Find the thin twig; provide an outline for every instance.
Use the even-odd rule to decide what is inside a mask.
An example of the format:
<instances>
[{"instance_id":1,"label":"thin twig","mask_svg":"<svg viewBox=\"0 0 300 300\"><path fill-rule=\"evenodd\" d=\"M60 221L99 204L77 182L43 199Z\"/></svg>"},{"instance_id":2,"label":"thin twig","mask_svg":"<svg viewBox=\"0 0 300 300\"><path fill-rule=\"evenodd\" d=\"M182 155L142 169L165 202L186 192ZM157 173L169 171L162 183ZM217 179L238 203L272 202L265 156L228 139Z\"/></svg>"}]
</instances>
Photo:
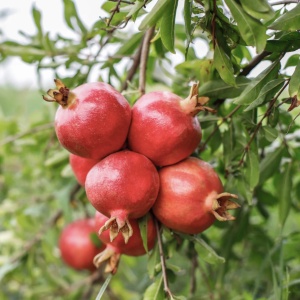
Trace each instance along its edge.
<instances>
[{"instance_id":1,"label":"thin twig","mask_svg":"<svg viewBox=\"0 0 300 300\"><path fill-rule=\"evenodd\" d=\"M194 295L196 291L197 283L196 275L196 271L199 266L197 256L198 258L198 254L194 248L192 250L191 266L191 270L190 291L189 291L191 296L195 296Z\"/></svg>"},{"instance_id":2,"label":"thin twig","mask_svg":"<svg viewBox=\"0 0 300 300\"><path fill-rule=\"evenodd\" d=\"M272 109L276 102L278 98L287 86L289 83L289 81L287 81L274 98L270 101L269 106L267 110L264 114L260 121L257 124L255 129L250 139L244 149L239 165L240 166L243 164L246 153L249 151L251 144L255 138L259 130L260 129L265 118L269 116L272 111Z\"/></svg>"},{"instance_id":3,"label":"thin twig","mask_svg":"<svg viewBox=\"0 0 300 300\"><path fill-rule=\"evenodd\" d=\"M298 0L281 0L283 1L279 1L271 3L270 4L271 6L282 5L286 5L295 3L299 3L300 1Z\"/></svg>"},{"instance_id":4,"label":"thin twig","mask_svg":"<svg viewBox=\"0 0 300 300\"><path fill-rule=\"evenodd\" d=\"M21 251L11 258L10 263L14 263L18 261L26 255L36 244L42 240L45 235L45 233L49 228L53 226L62 215L63 214L62 210L58 210L47 222L45 222L41 229L36 233L34 237L30 240L23 246Z\"/></svg>"},{"instance_id":5,"label":"thin twig","mask_svg":"<svg viewBox=\"0 0 300 300\"><path fill-rule=\"evenodd\" d=\"M133 2L124 0L118 1L120 0L109 0L109 2L120 2L126 4L132 5L135 3Z\"/></svg>"},{"instance_id":6,"label":"thin twig","mask_svg":"<svg viewBox=\"0 0 300 300\"><path fill-rule=\"evenodd\" d=\"M170 289L168 283L167 272L165 258L163 251L162 239L160 229L160 227L156 218L154 218L155 228L156 226L157 238L159 248L160 258L161 263L162 271L164 286L164 290L167 295L171 298L173 297Z\"/></svg>"},{"instance_id":7,"label":"thin twig","mask_svg":"<svg viewBox=\"0 0 300 300\"><path fill-rule=\"evenodd\" d=\"M128 72L127 73L126 79L124 81L121 88L121 92L127 89L128 87L128 82L132 82L131 81L135 74L139 66L141 58L142 48L143 45L142 42L136 53L134 56L132 65Z\"/></svg>"},{"instance_id":8,"label":"thin twig","mask_svg":"<svg viewBox=\"0 0 300 300\"><path fill-rule=\"evenodd\" d=\"M109 27L115 14L119 12L120 10L120 6L122 1L120 0L115 1L117 2L116 7L115 5L114 9L111 10L111 15L107 22L107 26Z\"/></svg>"},{"instance_id":9,"label":"thin twig","mask_svg":"<svg viewBox=\"0 0 300 300\"><path fill-rule=\"evenodd\" d=\"M139 88L141 95L145 94L146 78L147 63L148 59L149 52L150 46L150 42L152 38L155 28L156 27L151 27L153 28L148 29L145 34L142 45L141 55L140 62L140 71L139 84Z\"/></svg>"},{"instance_id":10,"label":"thin twig","mask_svg":"<svg viewBox=\"0 0 300 300\"><path fill-rule=\"evenodd\" d=\"M235 107L229 114L222 118L219 124L216 124L215 128L214 129L206 139L204 143L201 146L199 150L200 152L203 151L210 140L214 135L222 124L228 119L232 117L241 107L241 105L239 105Z\"/></svg>"},{"instance_id":11,"label":"thin twig","mask_svg":"<svg viewBox=\"0 0 300 300\"><path fill-rule=\"evenodd\" d=\"M246 76L261 62L264 58L270 54L272 53L270 52L264 51L258 55L251 60L248 65L244 67L242 73L241 71L240 75L245 76Z\"/></svg>"},{"instance_id":12,"label":"thin twig","mask_svg":"<svg viewBox=\"0 0 300 300\"><path fill-rule=\"evenodd\" d=\"M9 143L13 142L27 135L38 133L38 132L49 129L54 128L54 123L52 122L50 123L48 123L37 126L28 130L29 131L22 132L12 136L9 136L3 140L0 144L0 146L2 146Z\"/></svg>"}]
</instances>

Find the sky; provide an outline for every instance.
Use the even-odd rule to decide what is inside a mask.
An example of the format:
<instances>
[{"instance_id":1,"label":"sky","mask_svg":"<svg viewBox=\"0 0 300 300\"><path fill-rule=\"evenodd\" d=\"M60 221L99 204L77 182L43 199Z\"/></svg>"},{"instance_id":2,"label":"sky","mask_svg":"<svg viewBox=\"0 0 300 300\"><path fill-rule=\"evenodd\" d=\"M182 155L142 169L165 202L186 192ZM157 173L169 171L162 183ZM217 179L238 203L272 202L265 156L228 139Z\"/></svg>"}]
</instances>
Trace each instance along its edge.
<instances>
[{"instance_id":1,"label":"sky","mask_svg":"<svg viewBox=\"0 0 300 300\"><path fill-rule=\"evenodd\" d=\"M50 35L54 36L59 32L63 32L63 36L74 36L74 33L68 28L64 22L63 11L63 0L0 0L0 16L3 11L9 14L5 17L0 17L0 42L7 39L19 42L26 41L19 32L20 29L29 34L34 34L36 30L32 16L32 7L34 6L42 13L42 27L45 32L50 32ZM11 85L23 88L38 88L38 82L34 66L29 64L24 63L21 59L16 57L6 59L4 63L0 63L0 85ZM101 12L101 7L105 0L73 0L76 6L80 17L87 28L90 28L99 18L103 12ZM48 86L53 84L54 72L48 69L42 71L42 86ZM198 38L193 45L195 49L202 49L200 56L205 56L208 49L206 43ZM170 54L170 58L174 65L184 60L184 56L178 53L176 55ZM95 72L90 74L90 81L97 80L98 76ZM181 11L183 7L181 2L179 2L178 17L182 19ZM154 1L146 6L148 11L156 2Z\"/></svg>"},{"instance_id":2,"label":"sky","mask_svg":"<svg viewBox=\"0 0 300 300\"><path fill-rule=\"evenodd\" d=\"M65 36L72 36L75 34L64 24L63 11L63 0L58 0L0 0L0 16L2 11L7 11L10 13L5 17L0 17L0 30L2 34L0 36L0 41L7 40L24 41L24 39L19 33L20 30L33 35L36 31L31 12L33 5L42 12L42 25L45 31L48 31L54 35L59 32L63 32ZM14 85L19 87L32 88L38 87L37 79L34 66L23 62L18 57L6 59L4 63L0 63L0 85ZM74 2L80 17L85 25L90 28L94 22L99 19L101 5L106 1L102 0L75 0ZM43 81L47 84L51 80L52 85L53 72L49 70L43 72Z\"/></svg>"}]
</instances>

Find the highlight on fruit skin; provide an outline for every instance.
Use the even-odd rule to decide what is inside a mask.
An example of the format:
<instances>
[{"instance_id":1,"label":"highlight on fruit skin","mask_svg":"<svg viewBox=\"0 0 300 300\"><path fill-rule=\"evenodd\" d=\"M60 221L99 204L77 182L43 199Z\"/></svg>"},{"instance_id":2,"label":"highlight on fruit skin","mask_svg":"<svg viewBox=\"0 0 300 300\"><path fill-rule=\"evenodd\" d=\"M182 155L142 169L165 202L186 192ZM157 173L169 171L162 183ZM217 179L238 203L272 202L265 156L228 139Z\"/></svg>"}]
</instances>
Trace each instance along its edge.
<instances>
[{"instance_id":1,"label":"highlight on fruit skin","mask_svg":"<svg viewBox=\"0 0 300 300\"><path fill-rule=\"evenodd\" d=\"M147 252L144 246L142 237L140 231L139 224L139 220L135 219L131 219L129 220L133 230L133 235L126 244L123 237L119 235L111 242L109 231L105 231L99 235L99 239L106 245L106 248L101 252L95 256L93 261L95 266L98 268L106 263L104 270L107 274L108 273L116 274L121 255L136 256L140 256L146 254ZM154 247L156 240L156 230L154 222L152 216L148 213L147 228L147 250L150 251ZM97 211L95 216L95 220L96 228L100 228L107 222L108 218L104 215Z\"/></svg>"},{"instance_id":2,"label":"highlight on fruit skin","mask_svg":"<svg viewBox=\"0 0 300 300\"><path fill-rule=\"evenodd\" d=\"M136 219L145 215L152 207L157 197L159 190L159 178L157 170L151 161L143 155L128 150L124 150L112 154L106 157L96 164L89 172L86 178L85 186L87 197L96 210L109 217L100 229L99 233L102 234L108 229L110 233L110 240L112 241L119 235L123 236L125 243L129 241L134 232L129 219Z\"/></svg>"},{"instance_id":3,"label":"highlight on fruit skin","mask_svg":"<svg viewBox=\"0 0 300 300\"><path fill-rule=\"evenodd\" d=\"M222 184L217 174L209 163L194 157L190 157L174 165L164 167L159 170L160 182L160 191L152 210L157 219L168 228L184 233L191 234L197 234L202 232L208 228L214 223L216 219L220 221L228 221L236 219L227 211L236 209L241 206L230 199L239 198L234 194L224 192Z\"/></svg>"},{"instance_id":4,"label":"highlight on fruit skin","mask_svg":"<svg viewBox=\"0 0 300 300\"><path fill-rule=\"evenodd\" d=\"M201 111L216 112L212 109L204 105L210 100L206 97L198 97L198 84L194 84L191 88L189 96L185 99L183 99L177 95L168 91L156 91L145 94L136 101L132 108L132 120L128 135L128 146L131 150L142 154L149 158L155 165L160 167L176 163L188 157L197 147L201 141L202 135L202 130L197 115Z\"/></svg>"},{"instance_id":5,"label":"highlight on fruit skin","mask_svg":"<svg viewBox=\"0 0 300 300\"><path fill-rule=\"evenodd\" d=\"M126 140L131 120L131 108L126 98L109 84L102 82L85 83L71 90L64 85L62 81L56 79L55 82L57 88L48 90L48 94L43 96L44 101L60 103L55 115L55 129L57 137L61 145L71 153L85 158L99 160L110 154L120 150L123 146Z\"/></svg>"}]
</instances>

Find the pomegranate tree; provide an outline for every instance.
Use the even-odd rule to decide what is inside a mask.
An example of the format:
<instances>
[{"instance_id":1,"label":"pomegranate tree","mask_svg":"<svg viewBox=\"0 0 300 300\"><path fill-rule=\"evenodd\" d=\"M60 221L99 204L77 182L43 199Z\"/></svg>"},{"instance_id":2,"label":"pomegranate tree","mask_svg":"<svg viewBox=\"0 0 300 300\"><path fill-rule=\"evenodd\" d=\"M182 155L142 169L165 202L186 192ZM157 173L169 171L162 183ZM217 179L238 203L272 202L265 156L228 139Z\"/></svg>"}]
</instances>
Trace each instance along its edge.
<instances>
[{"instance_id":1,"label":"pomegranate tree","mask_svg":"<svg viewBox=\"0 0 300 300\"><path fill-rule=\"evenodd\" d=\"M167 91L158 91L147 93L137 100L132 109L132 120L128 137L128 144L130 149L136 152L143 154L152 160L155 165L162 166L173 164L187 157L194 151L201 140L202 134L200 125L197 117L197 113L202 110L212 110L202 105L208 100L204 97L198 99L198 85L194 84L189 95L185 100L174 94Z\"/></svg>"},{"instance_id":2,"label":"pomegranate tree","mask_svg":"<svg viewBox=\"0 0 300 300\"><path fill-rule=\"evenodd\" d=\"M98 162L98 160L90 159L78 156L71 153L69 156L69 162L76 179L80 185L84 187L85 183L86 177L91 168Z\"/></svg>"},{"instance_id":3,"label":"pomegranate tree","mask_svg":"<svg viewBox=\"0 0 300 300\"><path fill-rule=\"evenodd\" d=\"M117 236L120 230L126 243L133 232L129 219L135 219L144 216L152 207L156 199L159 188L159 178L157 170L151 161L143 155L128 150L124 150L112 154L106 157L99 162L91 169L86 178L85 187L88 199L97 210L106 216L110 217L104 225L100 229L100 233L110 228L110 236L112 241Z\"/></svg>"},{"instance_id":4,"label":"pomegranate tree","mask_svg":"<svg viewBox=\"0 0 300 300\"><path fill-rule=\"evenodd\" d=\"M126 139L131 119L131 109L126 99L110 85L102 82L88 83L79 86L71 91L59 80L55 80L57 90L50 89L47 96L43 96L44 100L61 104L56 113L55 120L55 128L57 136L62 146L75 155L98 160L112 153L121 149Z\"/></svg>"},{"instance_id":5,"label":"pomegranate tree","mask_svg":"<svg viewBox=\"0 0 300 300\"><path fill-rule=\"evenodd\" d=\"M105 250L96 255L94 259L94 264L98 269L103 262L107 262L105 268L105 272L108 272L114 274L116 273L121 254L124 254L130 256L140 256L146 254L146 250L144 246L139 227L138 220L134 219L130 219L130 223L133 230L133 234L127 244L124 240L120 235L116 237L112 242L110 239L110 235L108 231L106 231L99 235L99 239L106 244ZM150 214L147 223L147 247L149 252L154 246L156 239L156 230L154 222ZM96 211L95 219L96 227L102 227L108 220L108 218L102 214Z\"/></svg>"},{"instance_id":6,"label":"pomegranate tree","mask_svg":"<svg viewBox=\"0 0 300 300\"><path fill-rule=\"evenodd\" d=\"M216 219L221 221L234 220L234 217L229 214L227 210L239 208L238 204L230 200L230 198L237 198L237 196L223 191L223 186L217 174L209 163L194 157L190 157L178 163L161 168L159 172L160 180L160 189L158 197L153 207L153 213L159 219L161 223L170 228L188 234L195 234L200 233L212 225Z\"/></svg>"},{"instance_id":7,"label":"pomegranate tree","mask_svg":"<svg viewBox=\"0 0 300 300\"><path fill-rule=\"evenodd\" d=\"M82 219L73 222L67 225L63 230L60 236L59 241L59 247L62 259L66 264L75 269L80 270L85 269L92 270L94 269L93 258L106 247L99 241L101 246L96 246L92 239L92 235L96 233L95 226L95 219Z\"/></svg>"}]
</instances>

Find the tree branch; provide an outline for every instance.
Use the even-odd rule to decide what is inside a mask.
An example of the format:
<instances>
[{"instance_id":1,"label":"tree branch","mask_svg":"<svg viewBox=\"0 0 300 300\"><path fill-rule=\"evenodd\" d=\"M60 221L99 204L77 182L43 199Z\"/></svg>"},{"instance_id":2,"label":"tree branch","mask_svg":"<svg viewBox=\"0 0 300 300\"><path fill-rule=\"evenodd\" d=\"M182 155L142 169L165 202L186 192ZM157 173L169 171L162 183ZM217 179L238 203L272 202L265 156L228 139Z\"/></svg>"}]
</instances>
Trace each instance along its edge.
<instances>
[{"instance_id":1,"label":"tree branch","mask_svg":"<svg viewBox=\"0 0 300 300\"><path fill-rule=\"evenodd\" d=\"M0 144L0 146L2 146L9 143L13 142L18 139L24 137L24 136L34 134L44 130L48 130L49 129L54 128L54 123L52 122L50 123L48 123L37 126L28 130L29 131L22 132L12 136L9 136L3 140Z\"/></svg>"},{"instance_id":2,"label":"tree branch","mask_svg":"<svg viewBox=\"0 0 300 300\"><path fill-rule=\"evenodd\" d=\"M281 0L283 1L279 1L271 3L270 4L271 6L282 5L286 5L294 3L299 3L300 1L298 0Z\"/></svg>"},{"instance_id":3,"label":"tree branch","mask_svg":"<svg viewBox=\"0 0 300 300\"><path fill-rule=\"evenodd\" d=\"M250 139L245 147L240 161L238 166L240 166L243 164L246 153L248 152L253 141L262 125L263 122L266 117L269 116L272 110L272 109L276 102L278 98L287 86L289 83L289 81L287 81L277 94L271 101L267 110L257 125Z\"/></svg>"},{"instance_id":4,"label":"tree branch","mask_svg":"<svg viewBox=\"0 0 300 300\"><path fill-rule=\"evenodd\" d=\"M45 232L56 223L58 219L62 216L63 212L62 210L58 210L52 217L50 217L48 221L44 223L43 227L35 234L35 236L24 245L21 251L11 258L10 263L14 263L21 259L22 258L39 242L43 239Z\"/></svg>"},{"instance_id":5,"label":"tree branch","mask_svg":"<svg viewBox=\"0 0 300 300\"><path fill-rule=\"evenodd\" d=\"M272 52L264 51L258 55L255 57L254 57L252 61L250 61L248 65L243 68L243 71L238 75L246 76L261 62L264 58L270 54Z\"/></svg>"},{"instance_id":6,"label":"tree branch","mask_svg":"<svg viewBox=\"0 0 300 300\"><path fill-rule=\"evenodd\" d=\"M154 218L155 228L156 226L157 237L159 249L160 258L161 262L162 271L164 286L164 290L167 295L172 299L173 296L170 289L168 284L167 271L166 266L164 253L163 251L162 238L160 230L160 227L156 218Z\"/></svg>"},{"instance_id":7,"label":"tree branch","mask_svg":"<svg viewBox=\"0 0 300 300\"><path fill-rule=\"evenodd\" d=\"M145 34L142 45L141 55L140 62L140 71L139 84L139 88L141 95L145 94L146 78L147 63L148 59L149 52L150 46L150 42L154 32L155 28L156 27L151 27L153 28L148 29Z\"/></svg>"},{"instance_id":8,"label":"tree branch","mask_svg":"<svg viewBox=\"0 0 300 300\"><path fill-rule=\"evenodd\" d=\"M222 118L220 123L216 125L214 129L210 134L205 141L201 146L199 150L201 152L203 151L210 140L214 135L217 131L220 126L228 119L232 117L241 107L241 105L238 105L226 116Z\"/></svg>"},{"instance_id":9,"label":"tree branch","mask_svg":"<svg viewBox=\"0 0 300 300\"><path fill-rule=\"evenodd\" d=\"M125 80L122 85L121 90L121 92L127 89L128 87L128 82L131 82L140 64L141 58L141 56L143 44L142 43L138 49L138 50L134 56L132 65L128 72Z\"/></svg>"}]
</instances>

